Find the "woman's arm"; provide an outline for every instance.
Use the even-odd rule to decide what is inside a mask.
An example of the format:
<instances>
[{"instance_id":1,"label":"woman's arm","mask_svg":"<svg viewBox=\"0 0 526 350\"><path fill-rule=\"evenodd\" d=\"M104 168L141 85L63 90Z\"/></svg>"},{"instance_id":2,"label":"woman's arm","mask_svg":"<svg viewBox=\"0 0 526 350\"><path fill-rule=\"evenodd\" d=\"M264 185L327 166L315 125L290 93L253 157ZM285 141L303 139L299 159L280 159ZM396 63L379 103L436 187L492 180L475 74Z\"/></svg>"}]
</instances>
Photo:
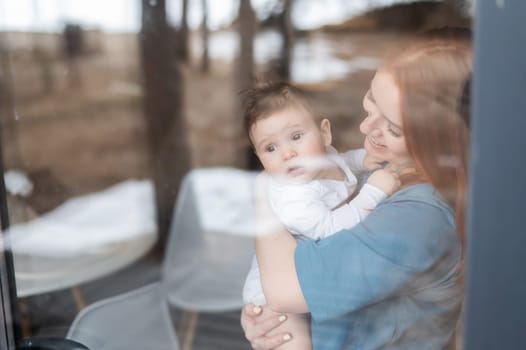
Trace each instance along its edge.
<instances>
[{"instance_id":1,"label":"woman's arm","mask_svg":"<svg viewBox=\"0 0 526 350\"><path fill-rule=\"evenodd\" d=\"M309 311L297 277L294 259L294 254L297 243L293 237L282 226L268 234L260 236L256 239L256 250L257 258L260 269L261 279L263 290L267 300L267 304L274 310L281 312L304 313Z\"/></svg>"},{"instance_id":2,"label":"woman's arm","mask_svg":"<svg viewBox=\"0 0 526 350\"><path fill-rule=\"evenodd\" d=\"M297 276L294 260L295 249L297 244L295 239L291 235L276 218L269 205L266 191L265 176L258 178L256 185L256 218L259 229L259 233L256 239L256 252L261 278L263 289L268 305L274 310L280 312L305 313L309 311L301 290Z\"/></svg>"}]
</instances>

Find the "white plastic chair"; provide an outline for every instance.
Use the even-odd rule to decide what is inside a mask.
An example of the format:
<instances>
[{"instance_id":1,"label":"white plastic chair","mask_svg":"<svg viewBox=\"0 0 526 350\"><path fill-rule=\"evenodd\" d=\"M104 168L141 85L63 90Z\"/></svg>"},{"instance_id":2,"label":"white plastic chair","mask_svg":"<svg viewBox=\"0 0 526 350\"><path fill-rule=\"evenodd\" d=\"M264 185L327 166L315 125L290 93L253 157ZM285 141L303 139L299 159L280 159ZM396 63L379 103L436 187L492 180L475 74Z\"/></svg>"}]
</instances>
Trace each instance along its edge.
<instances>
[{"instance_id":1,"label":"white plastic chair","mask_svg":"<svg viewBox=\"0 0 526 350\"><path fill-rule=\"evenodd\" d=\"M162 268L162 279L165 284L169 303L182 309L207 312L218 312L235 310L242 307L242 289L254 252L254 219L253 192L256 173L232 168L205 168L192 170L184 178L177 201Z\"/></svg>"},{"instance_id":2,"label":"white plastic chair","mask_svg":"<svg viewBox=\"0 0 526 350\"><path fill-rule=\"evenodd\" d=\"M140 349L163 350L179 350L179 343L170 316L165 294L161 285L157 282L120 295L99 301L88 306L79 313L68 331L67 338L80 342L91 349L104 350L121 350Z\"/></svg>"},{"instance_id":3,"label":"white plastic chair","mask_svg":"<svg viewBox=\"0 0 526 350\"><path fill-rule=\"evenodd\" d=\"M184 177L177 200L162 267L160 282L111 298L90 305L77 316L68 333L68 338L81 342L91 348L104 350L139 349L168 349L177 350L177 338L168 313L168 304L182 309L184 313L180 326L184 333L183 350L191 348L197 319L197 312L222 312L240 309L243 305L242 289L254 252L254 221L253 190L256 173L230 168L206 168L191 171Z\"/></svg>"}]
</instances>

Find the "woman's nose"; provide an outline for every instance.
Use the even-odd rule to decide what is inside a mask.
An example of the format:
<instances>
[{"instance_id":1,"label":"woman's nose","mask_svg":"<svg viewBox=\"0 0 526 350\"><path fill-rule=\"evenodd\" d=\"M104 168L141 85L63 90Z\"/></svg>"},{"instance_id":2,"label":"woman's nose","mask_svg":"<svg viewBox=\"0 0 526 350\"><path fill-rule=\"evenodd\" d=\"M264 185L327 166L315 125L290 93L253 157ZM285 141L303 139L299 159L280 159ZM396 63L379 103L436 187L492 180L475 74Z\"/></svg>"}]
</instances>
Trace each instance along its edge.
<instances>
[{"instance_id":1,"label":"woman's nose","mask_svg":"<svg viewBox=\"0 0 526 350\"><path fill-rule=\"evenodd\" d=\"M364 134L369 134L370 132L376 128L376 126L378 118L373 115L368 115L361 123L359 127L361 133Z\"/></svg>"}]
</instances>

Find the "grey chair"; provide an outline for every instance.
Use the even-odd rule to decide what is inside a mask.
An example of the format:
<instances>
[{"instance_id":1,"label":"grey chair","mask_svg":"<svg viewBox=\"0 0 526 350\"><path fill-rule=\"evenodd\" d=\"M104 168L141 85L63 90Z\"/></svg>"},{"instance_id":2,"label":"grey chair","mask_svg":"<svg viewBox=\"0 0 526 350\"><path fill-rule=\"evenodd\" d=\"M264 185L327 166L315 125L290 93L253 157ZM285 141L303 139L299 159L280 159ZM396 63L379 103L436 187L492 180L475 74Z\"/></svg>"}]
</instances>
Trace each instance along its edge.
<instances>
[{"instance_id":1,"label":"grey chair","mask_svg":"<svg viewBox=\"0 0 526 350\"><path fill-rule=\"evenodd\" d=\"M161 271L163 283L166 285L167 297L170 304L187 310L218 312L235 310L242 307L242 289L254 252L254 209L253 190L256 173L232 168L217 167L196 169L188 173L184 179L178 196Z\"/></svg>"},{"instance_id":2,"label":"grey chair","mask_svg":"<svg viewBox=\"0 0 526 350\"><path fill-rule=\"evenodd\" d=\"M231 168L218 167L195 169L188 173L183 181L175 208L161 273L169 304L184 311L178 332L184 339L182 346L183 350L191 349L199 313L204 312L212 313L238 310L243 306L242 289L254 252L254 221L255 217L253 191L257 173Z\"/></svg>"},{"instance_id":3,"label":"grey chair","mask_svg":"<svg viewBox=\"0 0 526 350\"><path fill-rule=\"evenodd\" d=\"M169 305L183 310L183 316L178 322L178 332L184 339L181 348L185 350L191 348L199 312L220 312L236 310L242 308L242 287L254 253L254 222L253 189L256 173L230 168L206 168L193 170L184 177L177 200L161 270L161 281L133 291L92 304L79 313L69 330L68 338L78 341L93 349L101 350L142 349L178 349L178 343L169 313Z\"/></svg>"},{"instance_id":4,"label":"grey chair","mask_svg":"<svg viewBox=\"0 0 526 350\"><path fill-rule=\"evenodd\" d=\"M67 334L67 338L80 342L93 350L125 350L138 349L161 350L179 350L179 343L172 322L166 300L166 296L161 284L156 282L120 295L96 302L83 309L76 317Z\"/></svg>"}]
</instances>

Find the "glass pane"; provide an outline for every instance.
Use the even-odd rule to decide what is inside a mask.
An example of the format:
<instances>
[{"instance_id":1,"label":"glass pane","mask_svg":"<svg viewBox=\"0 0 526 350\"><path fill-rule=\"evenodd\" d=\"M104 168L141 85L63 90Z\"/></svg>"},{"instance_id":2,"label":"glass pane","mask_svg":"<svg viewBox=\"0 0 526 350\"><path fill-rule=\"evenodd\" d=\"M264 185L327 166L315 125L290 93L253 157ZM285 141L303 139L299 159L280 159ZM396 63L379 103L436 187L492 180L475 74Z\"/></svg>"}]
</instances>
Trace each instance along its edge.
<instances>
[{"instance_id":1,"label":"glass pane","mask_svg":"<svg viewBox=\"0 0 526 350\"><path fill-rule=\"evenodd\" d=\"M269 174L272 168L265 154L288 143L257 142L264 120L268 121L280 107L255 116L256 121L245 131L243 117L251 112L242 102L261 81L287 81L304 92L294 106L304 103L320 122L319 153L307 155L325 158L333 152L360 149L364 146L362 122L369 112L364 100L376 71L401 49L425 38L424 31L446 25L470 28L471 19L465 8L454 1L409 3L405 1L339 1L267 0L249 1L83 0L11 0L0 2L0 96L3 167L11 227L3 232L12 242L22 337L67 337L94 348L163 349L180 347L250 349L239 320L244 301L243 290L254 256L255 234L261 230L256 217L256 188L263 165ZM336 186L322 185L337 194L329 208L332 212L366 182L370 168L365 169L361 150L336 173L321 172L306 180L338 180ZM302 173L302 162L286 167L287 174ZM303 130L284 137L289 143L305 136ZM294 235L307 236L304 232L287 227Z\"/></svg>"}]
</instances>

